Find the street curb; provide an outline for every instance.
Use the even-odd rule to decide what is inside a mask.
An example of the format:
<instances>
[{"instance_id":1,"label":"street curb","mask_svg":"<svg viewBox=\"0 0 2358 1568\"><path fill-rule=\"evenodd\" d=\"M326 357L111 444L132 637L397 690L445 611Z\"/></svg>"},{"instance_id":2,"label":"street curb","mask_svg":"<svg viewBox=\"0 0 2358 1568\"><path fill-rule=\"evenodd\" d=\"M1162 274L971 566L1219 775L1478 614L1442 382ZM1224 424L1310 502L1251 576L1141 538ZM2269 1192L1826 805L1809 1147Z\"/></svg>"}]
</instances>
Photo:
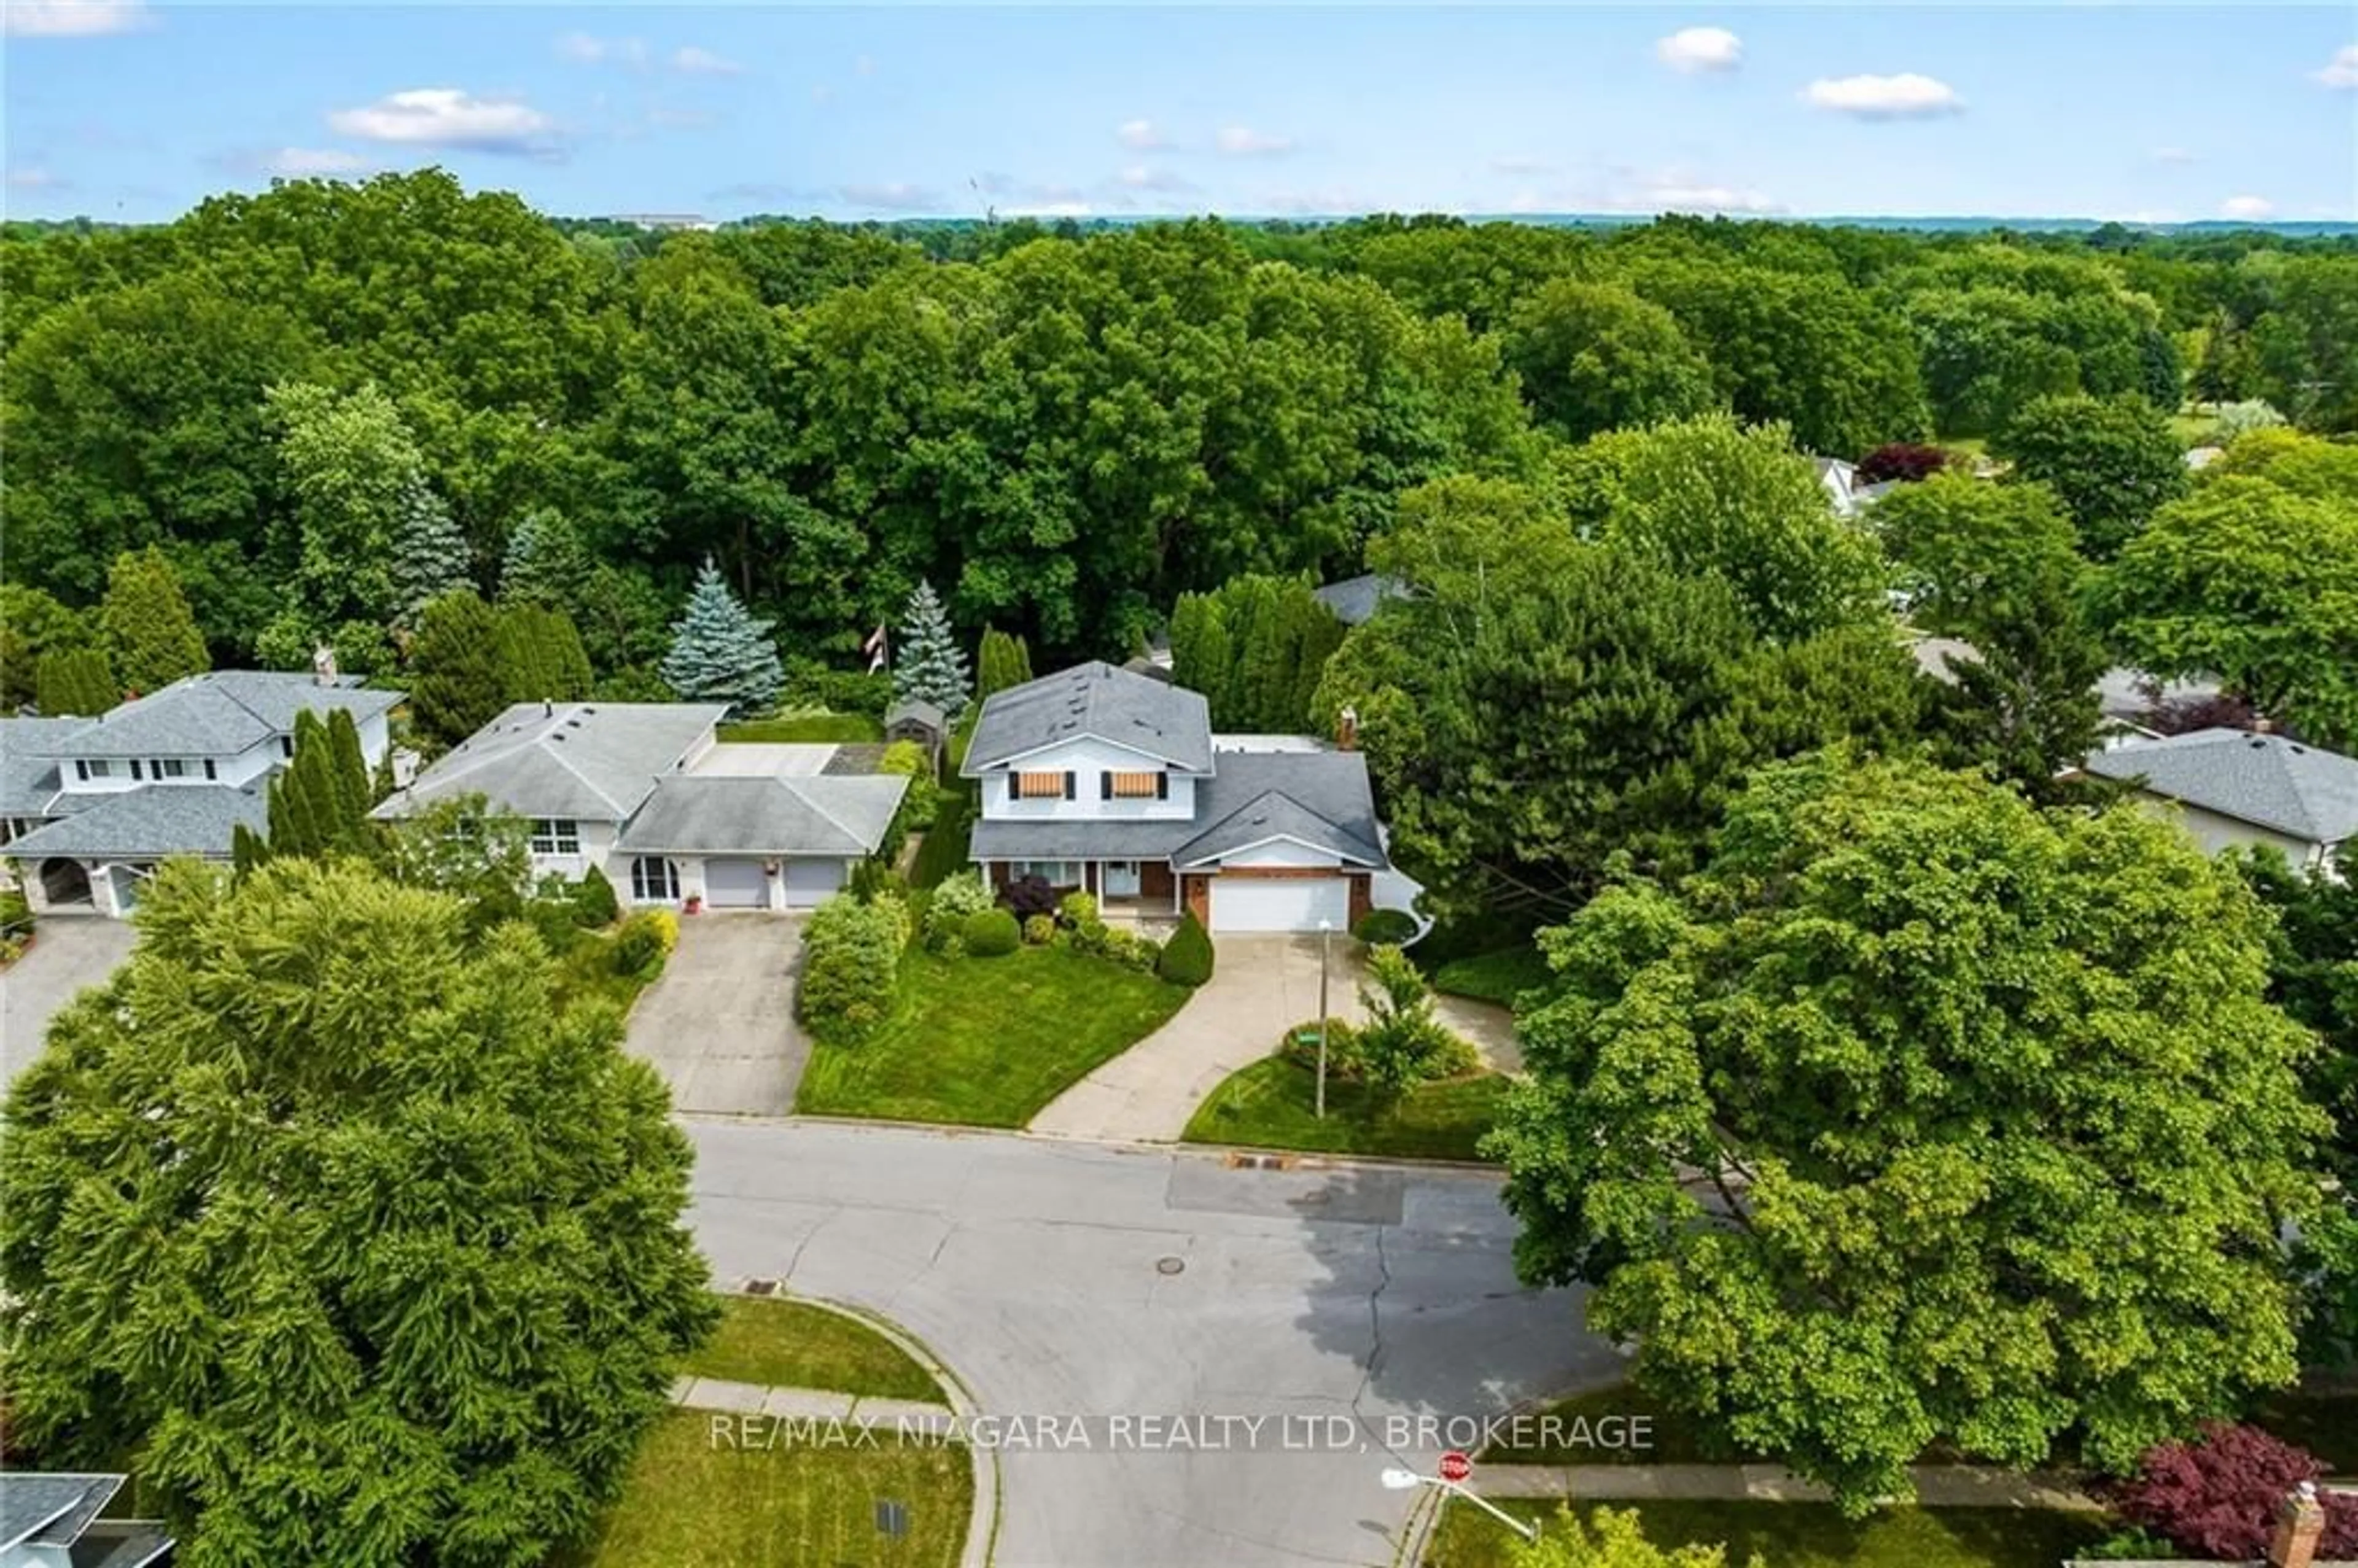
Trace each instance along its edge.
<instances>
[{"instance_id":1,"label":"street curb","mask_svg":"<svg viewBox=\"0 0 2358 1568\"><path fill-rule=\"evenodd\" d=\"M977 1414L975 1400L957 1373L911 1331L869 1308L816 1296L782 1292L776 1295L744 1299L789 1301L830 1312L858 1323L895 1345L936 1379L955 1419L963 1426ZM989 1568L995 1552L1001 1484L995 1450L968 1442L973 1486L973 1504L959 1568Z\"/></svg>"}]
</instances>

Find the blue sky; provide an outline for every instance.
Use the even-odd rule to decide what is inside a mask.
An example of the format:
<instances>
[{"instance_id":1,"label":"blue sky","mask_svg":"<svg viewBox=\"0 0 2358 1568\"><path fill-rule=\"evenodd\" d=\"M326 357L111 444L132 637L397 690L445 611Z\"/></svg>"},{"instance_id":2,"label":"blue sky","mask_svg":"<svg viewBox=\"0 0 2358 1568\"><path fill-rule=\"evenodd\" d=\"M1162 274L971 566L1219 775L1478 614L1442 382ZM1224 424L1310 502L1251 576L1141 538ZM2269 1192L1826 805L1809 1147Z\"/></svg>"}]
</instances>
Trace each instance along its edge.
<instances>
[{"instance_id":1,"label":"blue sky","mask_svg":"<svg viewBox=\"0 0 2358 1568\"><path fill-rule=\"evenodd\" d=\"M775 7L176 5L128 0L5 0L5 205L11 216L163 220L216 189L263 188L275 174L355 174L436 163L557 212L745 214L1064 213L1664 211L2101 217L2145 220L2358 218L2358 12L2350 5L1855 6Z\"/></svg>"}]
</instances>

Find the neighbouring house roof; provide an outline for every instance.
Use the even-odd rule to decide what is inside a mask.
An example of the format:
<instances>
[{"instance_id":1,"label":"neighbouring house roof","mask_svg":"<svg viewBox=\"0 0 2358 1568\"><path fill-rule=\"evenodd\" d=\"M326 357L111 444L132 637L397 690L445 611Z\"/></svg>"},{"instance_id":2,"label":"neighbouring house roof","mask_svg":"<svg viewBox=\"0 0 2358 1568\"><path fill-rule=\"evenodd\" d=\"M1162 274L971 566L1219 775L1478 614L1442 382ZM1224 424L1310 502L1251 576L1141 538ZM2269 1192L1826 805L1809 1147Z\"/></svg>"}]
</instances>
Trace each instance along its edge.
<instances>
[{"instance_id":1,"label":"neighbouring house roof","mask_svg":"<svg viewBox=\"0 0 2358 1568\"><path fill-rule=\"evenodd\" d=\"M971 827L970 857L986 860L1089 859L1147 860L1195 864L1271 838L1292 838L1375 869L1388 864L1376 822L1363 753L1333 752L1221 752L1215 775L1195 784L1196 813L1190 818L1086 818L977 819Z\"/></svg>"},{"instance_id":2,"label":"neighbouring house roof","mask_svg":"<svg viewBox=\"0 0 2358 1568\"><path fill-rule=\"evenodd\" d=\"M1408 591L1406 583L1383 574L1368 573L1320 586L1314 590L1314 597L1329 608L1345 625L1357 625L1370 619L1383 600L1405 597Z\"/></svg>"},{"instance_id":3,"label":"neighbouring house roof","mask_svg":"<svg viewBox=\"0 0 2358 1568\"><path fill-rule=\"evenodd\" d=\"M46 816L66 808L51 805L61 790L56 750L71 736L94 721L85 717L21 717L0 718L0 816Z\"/></svg>"},{"instance_id":4,"label":"neighbouring house roof","mask_svg":"<svg viewBox=\"0 0 2358 1568\"><path fill-rule=\"evenodd\" d=\"M621 850L642 853L855 857L872 853L881 843L910 782L904 775L878 774L863 776L774 776L676 775L663 778L616 840Z\"/></svg>"},{"instance_id":5,"label":"neighbouring house roof","mask_svg":"<svg viewBox=\"0 0 2358 1568\"><path fill-rule=\"evenodd\" d=\"M27 1552L27 1561L55 1562L76 1568L144 1568L163 1559L174 1543L154 1522L98 1519L99 1515L126 1480L120 1474L70 1474L11 1472L0 1475L0 1552Z\"/></svg>"},{"instance_id":6,"label":"neighbouring house roof","mask_svg":"<svg viewBox=\"0 0 2358 1568\"><path fill-rule=\"evenodd\" d=\"M1974 644L1960 639L1933 636L1916 636L1909 639L1909 650L1920 672L1931 678L1951 685L1956 684L1959 665L1980 663L1982 656Z\"/></svg>"},{"instance_id":7,"label":"neighbouring house roof","mask_svg":"<svg viewBox=\"0 0 2358 1568\"><path fill-rule=\"evenodd\" d=\"M2085 770L2108 779L2136 780L2149 793L2280 832L2306 842L2331 846L2358 832L2358 761L2277 735L2213 728L2164 739L2129 742L2088 756Z\"/></svg>"},{"instance_id":8,"label":"neighbouring house roof","mask_svg":"<svg viewBox=\"0 0 2358 1568\"><path fill-rule=\"evenodd\" d=\"M243 825L258 833L266 830L267 801L262 782L248 785L179 784L150 784L117 792L85 792L73 796L80 809L23 835L5 847L8 857L27 860L60 856L83 859L153 860L174 855L228 858L237 826Z\"/></svg>"},{"instance_id":9,"label":"neighbouring house roof","mask_svg":"<svg viewBox=\"0 0 2358 1568\"><path fill-rule=\"evenodd\" d=\"M2142 671L2127 666L2114 666L2098 678L2097 686L2104 716L2119 719L2139 719L2158 705L2218 697L2223 689L2215 679L2204 678L2162 682Z\"/></svg>"},{"instance_id":10,"label":"neighbouring house roof","mask_svg":"<svg viewBox=\"0 0 2358 1568\"><path fill-rule=\"evenodd\" d=\"M938 733L946 732L947 719L942 708L924 698L907 698L893 702L885 714L884 724L887 729L906 722L919 723Z\"/></svg>"},{"instance_id":11,"label":"neighbouring house roof","mask_svg":"<svg viewBox=\"0 0 2358 1568\"><path fill-rule=\"evenodd\" d=\"M1209 772L1212 759L1207 707L1202 695L1093 660L1081 665L995 693L983 703L961 772L969 778L1052 745L1088 737L1130 748L1184 773Z\"/></svg>"},{"instance_id":12,"label":"neighbouring house roof","mask_svg":"<svg viewBox=\"0 0 2358 1568\"><path fill-rule=\"evenodd\" d=\"M295 728L297 713L308 708L324 717L338 708L350 711L356 722L384 713L404 698L401 691L361 689L354 677L342 677L335 685L322 685L311 675L288 672L215 671L189 676L149 695L123 704L54 741L58 755L69 758L182 757L234 754Z\"/></svg>"},{"instance_id":13,"label":"neighbouring house roof","mask_svg":"<svg viewBox=\"0 0 2358 1568\"><path fill-rule=\"evenodd\" d=\"M625 821L726 714L725 704L598 703L515 704L422 772L411 784L375 808L378 817L404 816L434 801L480 793L498 806L529 817L616 822Z\"/></svg>"}]
</instances>

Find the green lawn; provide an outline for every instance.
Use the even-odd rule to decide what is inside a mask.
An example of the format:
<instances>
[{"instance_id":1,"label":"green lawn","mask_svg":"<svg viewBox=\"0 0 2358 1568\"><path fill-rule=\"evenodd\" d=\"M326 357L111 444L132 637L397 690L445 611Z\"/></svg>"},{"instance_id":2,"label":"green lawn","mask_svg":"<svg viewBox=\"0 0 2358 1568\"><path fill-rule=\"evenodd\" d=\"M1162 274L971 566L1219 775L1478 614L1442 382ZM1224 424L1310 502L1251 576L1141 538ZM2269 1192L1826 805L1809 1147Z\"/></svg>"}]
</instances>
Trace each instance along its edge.
<instances>
[{"instance_id":1,"label":"green lawn","mask_svg":"<svg viewBox=\"0 0 2358 1568\"><path fill-rule=\"evenodd\" d=\"M1314 1118L1315 1071L1273 1055L1229 1076L1196 1110L1184 1134L1187 1141L1320 1152L1469 1161L1480 1159L1476 1143L1493 1123L1507 1081L1497 1075L1484 1074L1417 1087L1386 1115L1374 1112L1364 1087L1329 1081L1326 1119Z\"/></svg>"},{"instance_id":2,"label":"green lawn","mask_svg":"<svg viewBox=\"0 0 2358 1568\"><path fill-rule=\"evenodd\" d=\"M838 743L874 742L882 740L882 721L871 715L817 712L787 715L773 719L720 725L716 733L721 742L791 743L795 742Z\"/></svg>"},{"instance_id":3,"label":"green lawn","mask_svg":"<svg viewBox=\"0 0 2358 1568\"><path fill-rule=\"evenodd\" d=\"M1510 1007L1522 990L1545 985L1552 978L1544 958L1529 942L1441 964L1432 974L1433 988L1441 993L1462 996Z\"/></svg>"},{"instance_id":4,"label":"green lawn","mask_svg":"<svg viewBox=\"0 0 2358 1568\"><path fill-rule=\"evenodd\" d=\"M2112 1530L2103 1516L2091 1513L1999 1509L1890 1509L1861 1521L1846 1521L1831 1504L1684 1500L1574 1505L1584 1519L1595 1508L1635 1508L1648 1539L1661 1546L1725 1544L1726 1568L1745 1568L1756 1552L1768 1568L2050 1568ZM1509 1568L1512 1538L1500 1525L1471 1507L1452 1503L1426 1558L1428 1568ZM1520 1518L1552 1520L1559 1504L1509 1499L1500 1506Z\"/></svg>"},{"instance_id":5,"label":"green lawn","mask_svg":"<svg viewBox=\"0 0 2358 1568\"><path fill-rule=\"evenodd\" d=\"M936 1379L895 1344L856 1320L819 1306L795 1301L730 1295L721 1298L722 1318L710 1341L687 1359L682 1370L692 1375L754 1384L832 1390L885 1398L946 1402Z\"/></svg>"},{"instance_id":6,"label":"green lawn","mask_svg":"<svg viewBox=\"0 0 2358 1568\"><path fill-rule=\"evenodd\" d=\"M962 1446L901 1444L888 1435L876 1447L745 1445L736 1417L678 1410L665 1416L650 1433L634 1461L624 1492L590 1544L558 1556L550 1568L765 1568L772 1564L858 1564L864 1568L948 1568L959 1560L973 1504L969 1455ZM906 1506L906 1532L896 1540L880 1531L876 1505L887 1499ZM769 1429L757 1423L752 1430L758 1444Z\"/></svg>"},{"instance_id":7,"label":"green lawn","mask_svg":"<svg viewBox=\"0 0 2358 1568\"><path fill-rule=\"evenodd\" d=\"M1000 1127L1022 1127L1061 1091L1164 1022L1190 993L1149 973L1055 947L1026 946L1007 957L945 958L914 950L904 959L900 1003L894 1017L871 1040L853 1046L816 1044L796 1099L797 1111Z\"/></svg>"}]
</instances>

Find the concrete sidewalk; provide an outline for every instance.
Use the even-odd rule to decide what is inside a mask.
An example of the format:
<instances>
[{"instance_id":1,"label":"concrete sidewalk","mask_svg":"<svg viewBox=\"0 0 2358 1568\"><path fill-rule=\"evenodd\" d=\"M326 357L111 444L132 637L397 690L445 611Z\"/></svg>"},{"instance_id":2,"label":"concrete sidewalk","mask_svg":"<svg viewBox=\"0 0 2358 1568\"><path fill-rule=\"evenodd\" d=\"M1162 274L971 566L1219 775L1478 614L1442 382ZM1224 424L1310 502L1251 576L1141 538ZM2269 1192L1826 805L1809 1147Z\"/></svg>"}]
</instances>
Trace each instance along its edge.
<instances>
[{"instance_id":1,"label":"concrete sidewalk","mask_svg":"<svg viewBox=\"0 0 2358 1568\"><path fill-rule=\"evenodd\" d=\"M1477 1465L1472 1489L1488 1498L1564 1498L1576 1500L1740 1499L1781 1502L1831 1501L1831 1490L1773 1465L1666 1464L1662 1465ZM2065 1476L2037 1473L2023 1474L1963 1465L1911 1466L1909 1472L1918 1505L1929 1508L2007 1508L2102 1511L2103 1505L2082 1493Z\"/></svg>"},{"instance_id":2,"label":"concrete sidewalk","mask_svg":"<svg viewBox=\"0 0 2358 1568\"><path fill-rule=\"evenodd\" d=\"M674 1381L672 1402L686 1409L794 1421L833 1421L853 1425L899 1427L903 1422L924 1423L927 1431L947 1433L954 1417L949 1406L930 1402L862 1397L844 1392L788 1387L756 1385L713 1379L683 1377Z\"/></svg>"}]
</instances>

